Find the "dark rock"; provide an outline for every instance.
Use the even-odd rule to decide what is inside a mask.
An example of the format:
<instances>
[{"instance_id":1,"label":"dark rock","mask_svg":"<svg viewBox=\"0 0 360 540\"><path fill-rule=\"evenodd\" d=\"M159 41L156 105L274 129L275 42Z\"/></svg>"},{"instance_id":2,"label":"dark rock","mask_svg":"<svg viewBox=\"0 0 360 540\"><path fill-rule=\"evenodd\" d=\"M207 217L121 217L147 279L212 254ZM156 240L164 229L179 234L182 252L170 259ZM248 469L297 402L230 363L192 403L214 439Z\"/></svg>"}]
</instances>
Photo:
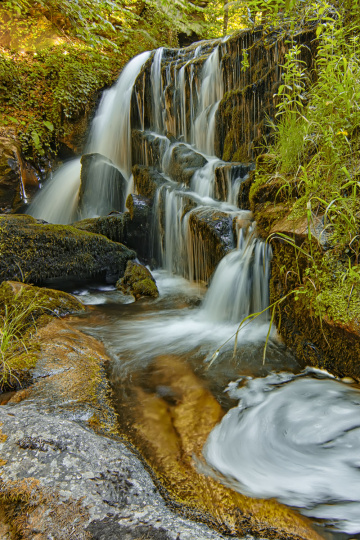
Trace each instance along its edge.
<instances>
[{"instance_id":1,"label":"dark rock","mask_svg":"<svg viewBox=\"0 0 360 540\"><path fill-rule=\"evenodd\" d=\"M135 250L139 258L147 262L149 258L149 241L152 215L151 200L140 195L130 194L126 202L129 212L121 213L115 213L111 215L94 218L90 218L79 221L73 224L75 228L81 230L97 234L101 234L113 241L122 243L131 249Z\"/></svg>"},{"instance_id":2,"label":"dark rock","mask_svg":"<svg viewBox=\"0 0 360 540\"><path fill-rule=\"evenodd\" d=\"M117 288L121 290L126 294L130 294L134 296L135 300L137 300L142 297L151 297L156 298L159 296L159 292L157 288L156 283L150 271L142 265L134 261L128 261L124 276L123 278L116 283Z\"/></svg>"},{"instance_id":3,"label":"dark rock","mask_svg":"<svg viewBox=\"0 0 360 540\"><path fill-rule=\"evenodd\" d=\"M141 195L148 198L153 199L157 190L162 186L167 183L167 181L162 174L158 172L155 168L145 166L135 165L132 169L135 187L137 192Z\"/></svg>"},{"instance_id":4,"label":"dark rock","mask_svg":"<svg viewBox=\"0 0 360 540\"><path fill-rule=\"evenodd\" d=\"M231 192L236 189L241 190L242 185L247 179L250 171L254 170L254 164L230 163L216 168L215 171L215 198L222 201L227 201ZM248 207L238 204L238 200L233 202L243 209L247 209Z\"/></svg>"},{"instance_id":5,"label":"dark rock","mask_svg":"<svg viewBox=\"0 0 360 540\"><path fill-rule=\"evenodd\" d=\"M47 279L73 277L79 278L102 277L108 282L114 283L124 272L127 261L135 257L135 253L121 244L113 242L101 235L85 232L70 226L59 225L41 224L31 217L26 215L2 215L0 219L0 244L1 248L0 273L0 280L16 280L24 282L44 283Z\"/></svg>"},{"instance_id":6,"label":"dark rock","mask_svg":"<svg viewBox=\"0 0 360 540\"><path fill-rule=\"evenodd\" d=\"M192 177L196 170L203 167L207 162L205 157L185 145L180 143L181 144L175 144L171 150L171 155L166 172L173 180L185 185L189 186Z\"/></svg>"},{"instance_id":7,"label":"dark rock","mask_svg":"<svg viewBox=\"0 0 360 540\"><path fill-rule=\"evenodd\" d=\"M13 132L0 132L0 212L5 213L19 209L26 201L29 196L33 195L39 185L37 175L35 169L23 159L20 152L19 145Z\"/></svg>"},{"instance_id":8,"label":"dark rock","mask_svg":"<svg viewBox=\"0 0 360 540\"><path fill-rule=\"evenodd\" d=\"M161 169L163 156L166 150L170 145L170 140L166 137L148 131L132 130L132 155L133 163L140 165L145 165L153 167L160 171Z\"/></svg>"},{"instance_id":9,"label":"dark rock","mask_svg":"<svg viewBox=\"0 0 360 540\"><path fill-rule=\"evenodd\" d=\"M114 242L123 243L127 245L127 229L130 216L128 213L116 213L106 216L101 216L97 218L89 218L78 221L72 224L73 228L95 234L100 234L113 241Z\"/></svg>"},{"instance_id":10,"label":"dark rock","mask_svg":"<svg viewBox=\"0 0 360 540\"><path fill-rule=\"evenodd\" d=\"M217 265L224 256L235 247L234 243L232 218L226 213L217 211L211 208L202 208L191 211L189 218L189 225L191 232L194 254L206 253L206 259L198 261L194 261L193 278L208 281L213 273Z\"/></svg>"},{"instance_id":11,"label":"dark rock","mask_svg":"<svg viewBox=\"0 0 360 540\"><path fill-rule=\"evenodd\" d=\"M124 206L127 183L122 174L112 161L100 154L96 153L84 154L81 159L81 182L79 196L79 212L86 214L105 215L114 210L119 211L123 210Z\"/></svg>"}]
</instances>

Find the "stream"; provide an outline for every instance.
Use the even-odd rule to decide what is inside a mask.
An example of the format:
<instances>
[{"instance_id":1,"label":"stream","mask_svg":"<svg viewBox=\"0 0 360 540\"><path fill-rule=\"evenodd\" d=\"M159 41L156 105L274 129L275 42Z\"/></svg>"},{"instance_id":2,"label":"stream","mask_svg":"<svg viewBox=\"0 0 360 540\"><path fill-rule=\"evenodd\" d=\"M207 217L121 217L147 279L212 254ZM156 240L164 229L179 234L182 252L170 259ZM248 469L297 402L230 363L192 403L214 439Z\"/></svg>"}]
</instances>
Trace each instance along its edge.
<instances>
[{"instance_id":1,"label":"stream","mask_svg":"<svg viewBox=\"0 0 360 540\"><path fill-rule=\"evenodd\" d=\"M170 402L177 399L176 388L164 379L164 371L178 375L178 363L185 365L195 374L199 385L209 390L226 414L210 434L203 450L203 459L199 465L199 471L214 477L227 486L252 497L275 498L326 525L326 530L320 529L322 535L329 539L358 538L360 509L360 465L358 451L360 440L360 392L358 386L340 381L323 371L312 368L302 369L290 351L272 334L263 363L263 349L268 328L268 322L253 322L239 332L237 349L234 355L234 338L229 340L237 328L237 324L212 322L207 316L204 302L205 288L188 282L183 278L170 275L163 270L156 270L154 274L161 294L157 300L142 300L137 302L112 287L69 287L89 308L88 314L72 319L72 325L104 342L112 361L109 373L119 417L120 431L142 449L142 444L132 436L132 422L139 421L138 407L148 407L148 397L155 396ZM151 424L146 427L152 438ZM134 387L143 392L134 394ZM190 412L196 418L197 410Z\"/></svg>"},{"instance_id":2,"label":"stream","mask_svg":"<svg viewBox=\"0 0 360 540\"><path fill-rule=\"evenodd\" d=\"M279 341L273 328L263 361L263 351L270 324L266 313L237 329L241 320L268 307L271 248L257 236L251 213L238 207L240 185L248 178L251 165L227 163L215 156L216 112L226 89L221 63L227 52L227 40L215 40L177 51L161 49L135 57L127 66L112 89L105 91L90 131L86 152L103 154L123 176L127 192L142 196L131 174L131 165L139 164L161 181L151 202L152 213L150 254L160 295L158 299L135 301L112 286L68 285L68 289L90 307L86 315L71 319L74 326L103 342L112 361L109 371L121 433L132 442L175 498L197 500L196 480L189 468L194 456L197 470L250 497L277 499L321 523L321 535L333 537L322 529L336 531L336 538L360 537L360 391L353 381L341 382L325 372L300 366L292 354ZM112 210L123 211L109 175L98 171L87 179L86 205L81 186L79 158L61 167L30 206L29 214L59 224L106 214ZM259 118L261 102L253 94L254 121ZM243 84L241 69L232 76L233 84ZM132 132L143 141L132 149ZM209 229L216 244L210 244L204 231ZM219 190L219 169L224 181L224 191ZM147 76L143 68L151 62Z\"/></svg>"}]
</instances>

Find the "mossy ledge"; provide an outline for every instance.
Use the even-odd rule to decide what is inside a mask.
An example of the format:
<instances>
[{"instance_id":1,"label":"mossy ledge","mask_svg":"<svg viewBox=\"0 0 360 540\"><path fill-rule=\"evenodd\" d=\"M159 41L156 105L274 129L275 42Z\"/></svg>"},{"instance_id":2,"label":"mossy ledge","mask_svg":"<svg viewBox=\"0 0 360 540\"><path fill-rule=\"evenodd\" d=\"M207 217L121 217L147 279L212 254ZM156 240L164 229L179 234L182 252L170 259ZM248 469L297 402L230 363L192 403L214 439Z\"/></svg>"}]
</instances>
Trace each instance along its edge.
<instances>
[{"instance_id":1,"label":"mossy ledge","mask_svg":"<svg viewBox=\"0 0 360 540\"><path fill-rule=\"evenodd\" d=\"M311 247L309 243L307 214L294 212L297 203L284 192L282 182L269 172L267 176L259 176L250 191L250 202L258 228L259 234L265 239L270 237L273 254L270 287L270 303L281 301L276 309L275 320L278 330L286 345L290 347L303 364L325 369L339 377L350 377L360 381L360 291L357 285L344 278L346 271L343 254L337 248L326 244L326 235L319 235L323 228L321 217L313 218L311 225Z\"/></svg>"},{"instance_id":2,"label":"mossy ledge","mask_svg":"<svg viewBox=\"0 0 360 540\"><path fill-rule=\"evenodd\" d=\"M71 226L44 224L27 215L1 215L0 220L0 281L13 280L43 284L47 279L69 277L81 279L96 277L101 277L110 283L114 283L123 275L127 261L135 257L135 253L121 244L113 242L101 235L82 231Z\"/></svg>"}]
</instances>

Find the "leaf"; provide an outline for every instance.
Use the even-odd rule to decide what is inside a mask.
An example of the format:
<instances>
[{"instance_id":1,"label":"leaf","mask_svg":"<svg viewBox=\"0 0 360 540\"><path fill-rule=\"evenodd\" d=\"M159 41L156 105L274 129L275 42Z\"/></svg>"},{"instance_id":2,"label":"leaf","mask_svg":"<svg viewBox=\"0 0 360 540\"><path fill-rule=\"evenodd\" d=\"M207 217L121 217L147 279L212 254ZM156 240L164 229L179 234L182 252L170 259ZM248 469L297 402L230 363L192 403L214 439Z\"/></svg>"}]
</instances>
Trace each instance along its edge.
<instances>
[{"instance_id":1,"label":"leaf","mask_svg":"<svg viewBox=\"0 0 360 540\"><path fill-rule=\"evenodd\" d=\"M52 132L54 129L54 128L53 124L49 121L44 121L43 123L45 126L46 127Z\"/></svg>"}]
</instances>

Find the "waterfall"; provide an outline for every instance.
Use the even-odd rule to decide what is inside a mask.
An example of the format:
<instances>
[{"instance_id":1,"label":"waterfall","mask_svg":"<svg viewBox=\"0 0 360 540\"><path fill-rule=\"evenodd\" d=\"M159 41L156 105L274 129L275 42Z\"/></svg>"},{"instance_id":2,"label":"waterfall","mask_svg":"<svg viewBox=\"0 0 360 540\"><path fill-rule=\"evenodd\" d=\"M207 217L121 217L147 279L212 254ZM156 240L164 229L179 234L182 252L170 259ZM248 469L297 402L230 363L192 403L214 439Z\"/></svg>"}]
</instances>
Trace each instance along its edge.
<instances>
[{"instance_id":1,"label":"waterfall","mask_svg":"<svg viewBox=\"0 0 360 540\"><path fill-rule=\"evenodd\" d=\"M220 259L202 310L203 316L209 320L236 322L252 311L260 311L267 306L270 251L256 236L253 228L246 227L238 230L238 244L235 250L233 235L234 225L244 212L238 208L238 195L240 187L250 168L240 163L227 163L215 156L215 115L224 93L225 83L222 64L227 45L226 41L214 40L179 50L161 48L152 53L142 53L127 64L113 87L104 92L90 130L84 158L71 161L59 169L31 205L30 214L51 222L68 223L80 218L105 215L112 210L122 210L126 195L137 189L136 180L131 174L132 164L138 164L156 168L164 184L159 186L154 198L150 253L155 260L170 273L181 275L192 281L209 281ZM141 70L152 55L151 63ZM135 131L131 121L138 126Z\"/></svg>"},{"instance_id":2,"label":"waterfall","mask_svg":"<svg viewBox=\"0 0 360 540\"><path fill-rule=\"evenodd\" d=\"M238 247L222 259L216 270L204 302L203 309L205 315L209 320L238 322L251 313L259 313L267 308L269 304L269 295L268 286L270 270L271 252L270 246L256 237L253 226L245 227L239 230ZM261 319L266 320L266 314L262 314Z\"/></svg>"},{"instance_id":3,"label":"waterfall","mask_svg":"<svg viewBox=\"0 0 360 540\"><path fill-rule=\"evenodd\" d=\"M143 65L150 56L151 52L145 52L132 59L123 70L116 84L104 93L97 112L92 124L88 142L86 146L86 153L97 153L110 159L114 166L109 166L108 162L103 161L98 164L95 172L89 174L86 187L86 204L82 210L78 206L80 182L80 160L76 159L66 164L57 171L44 189L40 191L29 208L29 215L55 223L68 223L82 217L91 217L108 213L112 210L123 210L123 208L114 207L113 202L117 195L115 190L109 193L109 185L113 184L113 178L117 168L128 182L131 174L131 139L130 110L133 85Z\"/></svg>"}]
</instances>

